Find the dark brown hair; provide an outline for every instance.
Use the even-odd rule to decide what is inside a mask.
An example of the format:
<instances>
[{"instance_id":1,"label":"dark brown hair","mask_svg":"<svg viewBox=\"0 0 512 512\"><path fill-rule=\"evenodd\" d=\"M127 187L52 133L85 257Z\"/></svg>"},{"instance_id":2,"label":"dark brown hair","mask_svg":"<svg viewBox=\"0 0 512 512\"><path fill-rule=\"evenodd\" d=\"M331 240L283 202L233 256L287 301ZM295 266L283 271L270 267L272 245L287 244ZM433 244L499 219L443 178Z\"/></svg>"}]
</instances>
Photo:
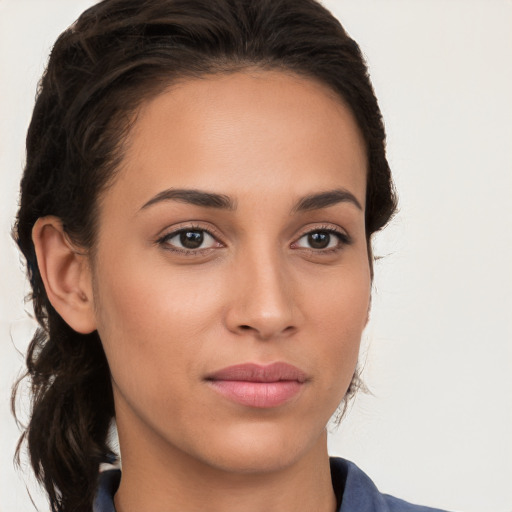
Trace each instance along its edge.
<instances>
[{"instance_id":1,"label":"dark brown hair","mask_svg":"<svg viewBox=\"0 0 512 512\"><path fill-rule=\"evenodd\" d=\"M352 110L367 146L368 170L365 220L367 240L387 223L397 206L385 151L385 134L380 112L360 49L331 14L314 0L104 0L83 13L77 21L58 38L39 86L37 99L27 137L27 159L21 186L21 200L13 235L26 259L34 309L39 325L27 353L27 376L31 379L32 411L30 422L20 441L27 440L32 467L48 494L52 512L90 511L97 481L98 467L110 454L107 435L114 408L108 365L97 332L83 336L72 330L49 303L38 268L31 232L37 218L48 215L59 216L69 237L87 250L94 249L97 196L112 180L123 154L123 145L133 117L140 105L177 80L219 73L230 73L250 67L288 71L323 82L338 94Z\"/></svg>"}]
</instances>

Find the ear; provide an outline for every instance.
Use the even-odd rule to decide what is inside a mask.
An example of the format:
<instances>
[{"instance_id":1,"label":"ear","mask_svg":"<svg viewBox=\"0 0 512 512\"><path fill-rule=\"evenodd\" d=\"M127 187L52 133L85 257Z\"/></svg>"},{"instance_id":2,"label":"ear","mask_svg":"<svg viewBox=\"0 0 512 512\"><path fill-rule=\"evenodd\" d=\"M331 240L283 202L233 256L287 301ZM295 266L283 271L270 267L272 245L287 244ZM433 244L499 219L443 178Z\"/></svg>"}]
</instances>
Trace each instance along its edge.
<instances>
[{"instance_id":1,"label":"ear","mask_svg":"<svg viewBox=\"0 0 512 512\"><path fill-rule=\"evenodd\" d=\"M90 333L96 329L92 288L92 279L88 257L72 244L64 230L60 219L53 216L38 218L32 230L32 238L35 248L39 270L50 302L55 309L68 325L78 332L84 334Z\"/></svg>"}]
</instances>

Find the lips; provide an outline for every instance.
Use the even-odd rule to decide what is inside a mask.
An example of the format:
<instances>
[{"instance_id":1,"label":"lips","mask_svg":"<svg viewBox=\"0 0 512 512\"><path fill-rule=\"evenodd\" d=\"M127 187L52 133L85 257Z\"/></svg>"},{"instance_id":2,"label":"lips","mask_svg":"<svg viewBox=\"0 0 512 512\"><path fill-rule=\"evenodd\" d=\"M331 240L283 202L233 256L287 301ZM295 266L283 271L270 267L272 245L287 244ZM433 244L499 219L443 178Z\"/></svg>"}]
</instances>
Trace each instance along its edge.
<instances>
[{"instance_id":1,"label":"lips","mask_svg":"<svg viewBox=\"0 0 512 512\"><path fill-rule=\"evenodd\" d=\"M245 406L260 408L270 408L282 405L289 401L301 391L307 380L307 375L295 366L286 363L278 362L266 366L250 363L227 367L208 376L206 380L214 390L230 400Z\"/></svg>"}]
</instances>

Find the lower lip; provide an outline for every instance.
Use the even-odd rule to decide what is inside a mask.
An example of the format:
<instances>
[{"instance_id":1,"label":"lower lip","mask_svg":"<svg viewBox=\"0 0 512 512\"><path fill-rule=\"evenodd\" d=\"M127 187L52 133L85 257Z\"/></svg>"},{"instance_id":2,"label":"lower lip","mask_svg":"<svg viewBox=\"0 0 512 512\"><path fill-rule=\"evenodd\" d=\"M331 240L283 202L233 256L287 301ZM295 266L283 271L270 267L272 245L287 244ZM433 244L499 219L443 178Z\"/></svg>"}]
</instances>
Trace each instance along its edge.
<instances>
[{"instance_id":1,"label":"lower lip","mask_svg":"<svg viewBox=\"0 0 512 512\"><path fill-rule=\"evenodd\" d=\"M229 399L242 405L257 408L270 408L279 406L289 401L299 393L303 384L297 381L258 382L244 381L212 380L210 383L213 389Z\"/></svg>"}]
</instances>

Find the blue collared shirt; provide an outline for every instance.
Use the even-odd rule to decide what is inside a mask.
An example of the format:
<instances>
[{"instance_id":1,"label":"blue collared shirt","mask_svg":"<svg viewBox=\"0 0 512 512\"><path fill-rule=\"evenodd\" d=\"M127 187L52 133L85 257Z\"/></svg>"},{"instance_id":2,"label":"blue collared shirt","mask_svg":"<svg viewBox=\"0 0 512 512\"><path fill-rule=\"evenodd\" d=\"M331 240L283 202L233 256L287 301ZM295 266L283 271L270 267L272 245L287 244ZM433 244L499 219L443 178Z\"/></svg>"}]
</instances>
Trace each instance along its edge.
<instances>
[{"instance_id":1,"label":"blue collared shirt","mask_svg":"<svg viewBox=\"0 0 512 512\"><path fill-rule=\"evenodd\" d=\"M388 495L380 493L375 485L369 477L353 463L341 458L330 458L333 485L339 505L338 512L443 512L438 509L414 505ZM92 512L115 512L113 497L118 488L121 476L121 470L116 469L105 471L100 474L99 485Z\"/></svg>"}]
</instances>

